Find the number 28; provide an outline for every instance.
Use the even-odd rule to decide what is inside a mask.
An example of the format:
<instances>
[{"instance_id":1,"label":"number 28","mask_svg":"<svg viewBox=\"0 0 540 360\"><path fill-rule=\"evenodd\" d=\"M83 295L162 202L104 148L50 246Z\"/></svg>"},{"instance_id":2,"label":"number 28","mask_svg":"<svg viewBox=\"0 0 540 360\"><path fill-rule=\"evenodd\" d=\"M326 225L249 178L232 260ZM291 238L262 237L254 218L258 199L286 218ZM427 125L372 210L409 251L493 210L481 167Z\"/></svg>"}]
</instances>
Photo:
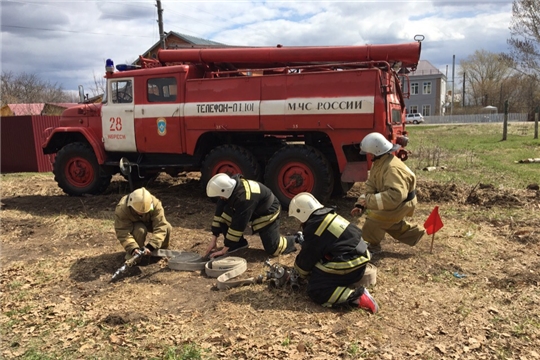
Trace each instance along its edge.
<instances>
[{"instance_id":1,"label":"number 28","mask_svg":"<svg viewBox=\"0 0 540 360\"><path fill-rule=\"evenodd\" d=\"M121 131L122 129L122 119L119 117L113 118L115 117L111 117L110 120L110 129L108 129L112 132L117 131Z\"/></svg>"}]
</instances>

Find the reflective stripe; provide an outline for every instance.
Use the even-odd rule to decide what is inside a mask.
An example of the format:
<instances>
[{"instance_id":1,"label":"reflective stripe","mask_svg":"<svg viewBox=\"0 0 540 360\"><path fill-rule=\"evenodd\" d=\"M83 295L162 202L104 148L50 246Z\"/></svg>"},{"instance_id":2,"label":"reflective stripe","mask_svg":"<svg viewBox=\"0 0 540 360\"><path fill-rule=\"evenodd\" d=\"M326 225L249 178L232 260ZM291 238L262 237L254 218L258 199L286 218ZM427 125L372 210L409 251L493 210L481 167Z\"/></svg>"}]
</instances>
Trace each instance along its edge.
<instances>
[{"instance_id":1,"label":"reflective stripe","mask_svg":"<svg viewBox=\"0 0 540 360\"><path fill-rule=\"evenodd\" d=\"M260 184L258 182L250 180L247 180L247 183L248 181L252 193L260 194Z\"/></svg>"},{"instance_id":2,"label":"reflective stripe","mask_svg":"<svg viewBox=\"0 0 540 360\"><path fill-rule=\"evenodd\" d=\"M315 232L315 235L320 236L321 236L324 231L329 225L332 221L337 215L338 214L327 214L325 218L321 223Z\"/></svg>"},{"instance_id":3,"label":"reflective stripe","mask_svg":"<svg viewBox=\"0 0 540 360\"><path fill-rule=\"evenodd\" d=\"M295 263L294 266L295 269L298 273L300 277L304 278L308 276L310 272L302 269Z\"/></svg>"},{"instance_id":4,"label":"reflective stripe","mask_svg":"<svg viewBox=\"0 0 540 360\"><path fill-rule=\"evenodd\" d=\"M252 222L252 227L254 231L257 231L275 221L277 217L278 217L280 213L280 208L276 213L267 215L256 219Z\"/></svg>"},{"instance_id":5,"label":"reflective stripe","mask_svg":"<svg viewBox=\"0 0 540 360\"><path fill-rule=\"evenodd\" d=\"M247 180L243 179L241 179L242 183L243 187L244 185L246 200L250 200L251 196L251 191Z\"/></svg>"},{"instance_id":6,"label":"reflective stripe","mask_svg":"<svg viewBox=\"0 0 540 360\"><path fill-rule=\"evenodd\" d=\"M349 297L354 291L354 290L347 287L337 287L327 302L322 305L325 307L331 307L335 304L339 304L345 302L346 302Z\"/></svg>"},{"instance_id":7,"label":"reflective stripe","mask_svg":"<svg viewBox=\"0 0 540 360\"><path fill-rule=\"evenodd\" d=\"M377 205L377 209L384 209L384 205L382 199L382 197L380 193L376 193L378 194L375 194L375 198Z\"/></svg>"},{"instance_id":8,"label":"reflective stripe","mask_svg":"<svg viewBox=\"0 0 540 360\"><path fill-rule=\"evenodd\" d=\"M234 236L242 236L243 232L244 231L239 231L229 228L228 231L228 233Z\"/></svg>"},{"instance_id":9,"label":"reflective stripe","mask_svg":"<svg viewBox=\"0 0 540 360\"><path fill-rule=\"evenodd\" d=\"M338 215L332 222L328 227L328 231L333 234L336 238L339 238L349 224L349 221Z\"/></svg>"},{"instance_id":10,"label":"reflective stripe","mask_svg":"<svg viewBox=\"0 0 540 360\"><path fill-rule=\"evenodd\" d=\"M234 242L238 242L240 239L242 235L238 236L235 236L230 233L230 229L226 236L226 240L227 239Z\"/></svg>"},{"instance_id":11,"label":"reflective stripe","mask_svg":"<svg viewBox=\"0 0 540 360\"><path fill-rule=\"evenodd\" d=\"M359 256L358 258L347 261L341 262L328 262L323 264L322 262L318 262L315 266L324 272L334 274L347 274L358 269L359 267L364 265L369 261L371 257L369 252L366 252L367 256Z\"/></svg>"},{"instance_id":12,"label":"reflective stripe","mask_svg":"<svg viewBox=\"0 0 540 360\"><path fill-rule=\"evenodd\" d=\"M246 200L250 200L251 199L251 195L252 193L256 194L260 194L260 185L259 183L255 181L242 179L242 183L244 187L246 195Z\"/></svg>"},{"instance_id":13,"label":"reflective stripe","mask_svg":"<svg viewBox=\"0 0 540 360\"><path fill-rule=\"evenodd\" d=\"M273 254L273 256L276 256L281 254L286 248L287 244L287 240L285 237L281 236L280 237L279 243L276 250Z\"/></svg>"},{"instance_id":14,"label":"reflective stripe","mask_svg":"<svg viewBox=\"0 0 540 360\"><path fill-rule=\"evenodd\" d=\"M230 224L232 221L232 217L228 214L224 212L221 214L221 218L226 221L224 222L226 223L230 225Z\"/></svg>"},{"instance_id":15,"label":"reflective stripe","mask_svg":"<svg viewBox=\"0 0 540 360\"><path fill-rule=\"evenodd\" d=\"M415 176L414 172L412 172L412 171L407 165L403 164L404 165L406 170L413 176Z\"/></svg>"},{"instance_id":16,"label":"reflective stripe","mask_svg":"<svg viewBox=\"0 0 540 360\"><path fill-rule=\"evenodd\" d=\"M227 225L230 226L232 218L225 213L222 213L221 216L214 216L212 223L212 226L215 227L220 227L221 222L222 223Z\"/></svg>"},{"instance_id":17,"label":"reflective stripe","mask_svg":"<svg viewBox=\"0 0 540 360\"><path fill-rule=\"evenodd\" d=\"M236 242L238 242L242 236L243 235L243 231L239 231L229 228L226 237L227 239Z\"/></svg>"}]
</instances>

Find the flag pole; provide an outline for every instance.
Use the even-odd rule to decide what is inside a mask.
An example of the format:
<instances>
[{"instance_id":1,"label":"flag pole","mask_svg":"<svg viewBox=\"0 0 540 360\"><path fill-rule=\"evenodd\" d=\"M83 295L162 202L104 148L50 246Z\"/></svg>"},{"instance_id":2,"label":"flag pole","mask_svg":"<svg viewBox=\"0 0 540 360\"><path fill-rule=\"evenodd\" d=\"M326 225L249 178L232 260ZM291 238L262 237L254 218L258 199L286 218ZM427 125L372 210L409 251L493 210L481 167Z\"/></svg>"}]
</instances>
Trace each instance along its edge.
<instances>
[{"instance_id":1,"label":"flag pole","mask_svg":"<svg viewBox=\"0 0 540 360\"><path fill-rule=\"evenodd\" d=\"M438 211L438 206L435 206L434 208L428 217L424 224L424 228L426 229L426 232L429 236L431 233L432 237L430 251L430 253L433 253L433 247L434 243L435 233L443 227L444 225L441 218L440 217Z\"/></svg>"},{"instance_id":2,"label":"flag pole","mask_svg":"<svg viewBox=\"0 0 540 360\"><path fill-rule=\"evenodd\" d=\"M434 231L432 235L432 239L431 244L430 251L431 255L433 251L433 247L435 235L436 231ZM438 216L434 218L433 228L436 229L437 229ZM438 213L438 208L437 210L437 215Z\"/></svg>"}]
</instances>

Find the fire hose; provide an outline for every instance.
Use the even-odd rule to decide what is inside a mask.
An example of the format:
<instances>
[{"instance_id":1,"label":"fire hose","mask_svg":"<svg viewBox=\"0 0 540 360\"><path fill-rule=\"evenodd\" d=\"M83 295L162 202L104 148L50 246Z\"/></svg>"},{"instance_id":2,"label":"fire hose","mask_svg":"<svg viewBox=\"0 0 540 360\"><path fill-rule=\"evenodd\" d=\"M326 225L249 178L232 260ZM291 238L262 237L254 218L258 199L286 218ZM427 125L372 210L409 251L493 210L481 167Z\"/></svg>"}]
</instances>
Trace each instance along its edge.
<instances>
[{"instance_id":1,"label":"fire hose","mask_svg":"<svg viewBox=\"0 0 540 360\"><path fill-rule=\"evenodd\" d=\"M218 290L222 290L257 283L261 283L266 279L262 274L255 278L235 279L247 270L247 261L243 258L231 256L209 260L196 253L173 250L166 250L160 249L154 252L154 256L164 257L168 257L168 267L173 270L182 271L196 271L203 270L207 276L217 280L216 286ZM283 266L278 263L272 264L267 259L264 264L270 269L266 273L266 278L271 288L282 288L285 284L290 283L291 289L296 290L299 288L298 279L298 275L295 270ZM117 278L118 275L126 271L128 267L135 265L143 253L137 253L134 257L126 261L122 267L115 272L111 281Z\"/></svg>"},{"instance_id":2,"label":"fire hose","mask_svg":"<svg viewBox=\"0 0 540 360\"><path fill-rule=\"evenodd\" d=\"M125 261L125 262L113 275L110 281L112 282L117 279L119 275L123 273L130 267L134 266L139 260L143 255L143 252L137 252L133 257Z\"/></svg>"},{"instance_id":3,"label":"fire hose","mask_svg":"<svg viewBox=\"0 0 540 360\"><path fill-rule=\"evenodd\" d=\"M169 257L168 266L171 270L190 271L204 270L205 274L209 277L217 279L216 288L221 290L255 283L259 282L255 278L239 279L234 279L247 271L247 261L243 258L231 256L209 260L202 257L198 253L172 250L160 250L157 251L157 256Z\"/></svg>"}]
</instances>

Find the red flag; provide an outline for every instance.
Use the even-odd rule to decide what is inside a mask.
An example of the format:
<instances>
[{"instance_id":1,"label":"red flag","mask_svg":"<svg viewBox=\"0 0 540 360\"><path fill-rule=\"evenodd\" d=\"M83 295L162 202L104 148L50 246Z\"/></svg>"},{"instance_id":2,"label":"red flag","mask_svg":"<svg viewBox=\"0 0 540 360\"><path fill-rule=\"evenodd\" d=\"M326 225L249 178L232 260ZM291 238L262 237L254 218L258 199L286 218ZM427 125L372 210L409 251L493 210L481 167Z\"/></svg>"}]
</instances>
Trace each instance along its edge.
<instances>
[{"instance_id":1,"label":"red flag","mask_svg":"<svg viewBox=\"0 0 540 360\"><path fill-rule=\"evenodd\" d=\"M429 235L436 233L438 231L444 226L438 212L438 206L435 206L435 207L427 219L424 224L424 228L426 229L426 233Z\"/></svg>"}]
</instances>

